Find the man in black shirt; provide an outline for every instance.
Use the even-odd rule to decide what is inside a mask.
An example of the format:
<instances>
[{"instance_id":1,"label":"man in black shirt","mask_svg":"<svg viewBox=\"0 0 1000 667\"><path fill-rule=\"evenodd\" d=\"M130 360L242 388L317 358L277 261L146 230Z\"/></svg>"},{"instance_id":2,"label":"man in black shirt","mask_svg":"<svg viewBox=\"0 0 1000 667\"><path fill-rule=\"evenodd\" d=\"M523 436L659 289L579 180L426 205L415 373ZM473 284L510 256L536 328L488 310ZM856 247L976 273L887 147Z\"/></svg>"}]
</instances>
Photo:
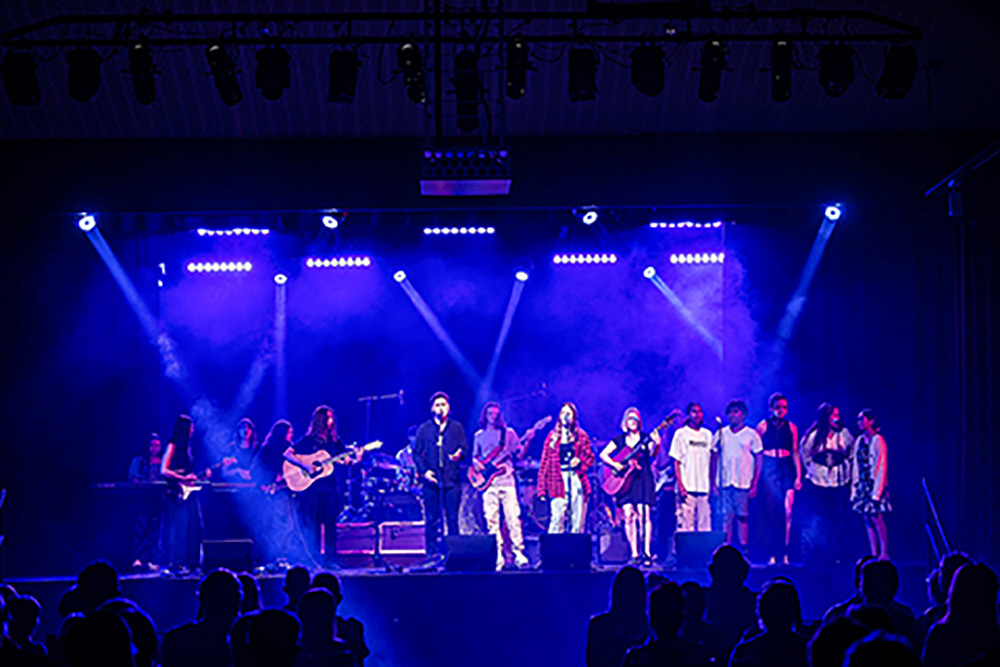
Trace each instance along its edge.
<instances>
[{"instance_id":1,"label":"man in black shirt","mask_svg":"<svg viewBox=\"0 0 1000 667\"><path fill-rule=\"evenodd\" d=\"M450 418L450 399L445 392L437 392L431 398L431 410L434 416L419 427L413 449L414 462L423 487L425 522L425 542L428 559L443 557L443 545L439 538L442 504L445 512L449 535L458 535L458 510L461 491L461 474L460 463L465 457L467 450L466 436L463 426Z\"/></svg>"}]
</instances>

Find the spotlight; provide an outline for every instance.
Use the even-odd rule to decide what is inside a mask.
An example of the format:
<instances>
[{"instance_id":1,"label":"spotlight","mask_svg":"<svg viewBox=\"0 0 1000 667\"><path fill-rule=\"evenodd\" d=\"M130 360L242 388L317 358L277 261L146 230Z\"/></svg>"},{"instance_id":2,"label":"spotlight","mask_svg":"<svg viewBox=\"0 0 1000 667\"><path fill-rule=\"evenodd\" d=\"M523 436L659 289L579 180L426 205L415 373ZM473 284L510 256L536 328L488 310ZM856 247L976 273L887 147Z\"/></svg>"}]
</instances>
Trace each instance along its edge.
<instances>
[{"instance_id":1,"label":"spotlight","mask_svg":"<svg viewBox=\"0 0 1000 667\"><path fill-rule=\"evenodd\" d=\"M839 204L834 204L826 207L825 212L825 216L828 220L833 221L837 221L841 216L842 211Z\"/></svg>"},{"instance_id":2,"label":"spotlight","mask_svg":"<svg viewBox=\"0 0 1000 667\"><path fill-rule=\"evenodd\" d=\"M426 94L424 68L421 53L415 44L408 42L401 45L397 51L397 56L399 67L403 74L404 85L409 99L415 103L422 104L426 103Z\"/></svg>"},{"instance_id":3,"label":"spotlight","mask_svg":"<svg viewBox=\"0 0 1000 667\"><path fill-rule=\"evenodd\" d=\"M651 97L657 97L664 89L664 67L665 53L661 47L654 45L644 45L634 49L631 54L631 80L633 85L639 92Z\"/></svg>"},{"instance_id":4,"label":"spotlight","mask_svg":"<svg viewBox=\"0 0 1000 667\"><path fill-rule=\"evenodd\" d=\"M820 64L819 71L820 83L827 95L831 97L837 97L842 96L854 79L854 67L853 60L855 52L851 47L845 44L828 44L819 51Z\"/></svg>"},{"instance_id":5,"label":"spotlight","mask_svg":"<svg viewBox=\"0 0 1000 667\"><path fill-rule=\"evenodd\" d=\"M586 48L571 48L569 52L569 97L572 102L596 100L597 91L596 78L598 59L596 51Z\"/></svg>"},{"instance_id":6,"label":"spotlight","mask_svg":"<svg viewBox=\"0 0 1000 667\"><path fill-rule=\"evenodd\" d=\"M330 53L329 62L329 89L328 100L333 103L342 104L349 104L353 103L356 91L359 66L358 55L356 51L350 50L335 50Z\"/></svg>"},{"instance_id":7,"label":"spotlight","mask_svg":"<svg viewBox=\"0 0 1000 667\"><path fill-rule=\"evenodd\" d=\"M213 44L206 49L206 57L218 91L223 102L228 106L232 106L238 103L244 98L236 76L237 68L235 63L222 44Z\"/></svg>"},{"instance_id":8,"label":"spotlight","mask_svg":"<svg viewBox=\"0 0 1000 667\"><path fill-rule=\"evenodd\" d=\"M260 89L262 96L266 99L272 101L278 100L290 85L290 54L284 49L278 46L271 46L257 51L255 58L257 63L255 75L256 86Z\"/></svg>"},{"instance_id":9,"label":"spotlight","mask_svg":"<svg viewBox=\"0 0 1000 667\"><path fill-rule=\"evenodd\" d=\"M518 271L515 274L515 278L519 281L524 282L528 281L529 275L526 271Z\"/></svg>"},{"instance_id":10,"label":"spotlight","mask_svg":"<svg viewBox=\"0 0 1000 667\"><path fill-rule=\"evenodd\" d=\"M643 270L643 276L648 279L652 279L656 275L656 271L654 267L650 266Z\"/></svg>"},{"instance_id":11,"label":"spotlight","mask_svg":"<svg viewBox=\"0 0 1000 667\"><path fill-rule=\"evenodd\" d=\"M89 101L96 93L100 85L100 75L101 57L93 48L87 47L73 49L67 56L69 96L74 100L81 103Z\"/></svg>"},{"instance_id":12,"label":"spotlight","mask_svg":"<svg viewBox=\"0 0 1000 667\"><path fill-rule=\"evenodd\" d=\"M397 283L401 283L406 280L407 276L404 271L401 270L396 272L393 276L394 279Z\"/></svg>"},{"instance_id":13,"label":"spotlight","mask_svg":"<svg viewBox=\"0 0 1000 667\"><path fill-rule=\"evenodd\" d=\"M339 225L339 221L335 216L331 215L326 215L322 217L322 224L326 227L330 229L336 229Z\"/></svg>"},{"instance_id":14,"label":"spotlight","mask_svg":"<svg viewBox=\"0 0 1000 667\"><path fill-rule=\"evenodd\" d=\"M149 105L155 100L156 94L155 83L153 77L156 72L148 45L140 42L131 46L128 52L129 66L132 79L134 94L137 102L142 105Z\"/></svg>"},{"instance_id":15,"label":"spotlight","mask_svg":"<svg viewBox=\"0 0 1000 667\"><path fill-rule=\"evenodd\" d=\"M886 54L884 67L876 86L876 94L887 99L904 99L912 86L918 70L918 61L914 47L906 44L894 44L889 46Z\"/></svg>"},{"instance_id":16,"label":"spotlight","mask_svg":"<svg viewBox=\"0 0 1000 667\"><path fill-rule=\"evenodd\" d=\"M454 82L456 98L456 125L460 131L468 133L476 129L479 125L479 100L480 80L478 70L478 60L474 52L467 50L463 50L456 55L454 65Z\"/></svg>"},{"instance_id":17,"label":"spotlight","mask_svg":"<svg viewBox=\"0 0 1000 667\"><path fill-rule=\"evenodd\" d=\"M710 41L703 46L701 60L701 72L699 81L698 98L703 101L709 103L717 100L721 86L722 73L726 67L726 49L720 41Z\"/></svg>"},{"instance_id":18,"label":"spotlight","mask_svg":"<svg viewBox=\"0 0 1000 667\"><path fill-rule=\"evenodd\" d=\"M530 260L524 258L519 260L515 266L515 279L521 282L525 282L529 279L531 271L533 270L534 266Z\"/></svg>"},{"instance_id":19,"label":"spotlight","mask_svg":"<svg viewBox=\"0 0 1000 667\"><path fill-rule=\"evenodd\" d=\"M79 229L85 232L88 232L95 228L96 224L96 218L92 215L84 215L77 222Z\"/></svg>"},{"instance_id":20,"label":"spotlight","mask_svg":"<svg viewBox=\"0 0 1000 667\"><path fill-rule=\"evenodd\" d=\"M507 42L506 55L506 82L505 86L507 96L512 99L519 99L526 94L526 78L529 65L527 45L518 38Z\"/></svg>"},{"instance_id":21,"label":"spotlight","mask_svg":"<svg viewBox=\"0 0 1000 667\"><path fill-rule=\"evenodd\" d=\"M780 40L773 43L771 47L771 59L770 63L771 73L771 100L778 102L784 102L790 99L792 93L791 86L791 78L793 63L793 52L791 44L786 41Z\"/></svg>"},{"instance_id":22,"label":"spotlight","mask_svg":"<svg viewBox=\"0 0 1000 667\"><path fill-rule=\"evenodd\" d=\"M0 65L0 70L7 95L12 105L17 106L31 106L40 104L41 92L36 73L37 64L32 53L24 52L8 51Z\"/></svg>"},{"instance_id":23,"label":"spotlight","mask_svg":"<svg viewBox=\"0 0 1000 667\"><path fill-rule=\"evenodd\" d=\"M279 273L274 276L274 282L278 285L284 285L288 279L286 275L281 273Z\"/></svg>"}]
</instances>

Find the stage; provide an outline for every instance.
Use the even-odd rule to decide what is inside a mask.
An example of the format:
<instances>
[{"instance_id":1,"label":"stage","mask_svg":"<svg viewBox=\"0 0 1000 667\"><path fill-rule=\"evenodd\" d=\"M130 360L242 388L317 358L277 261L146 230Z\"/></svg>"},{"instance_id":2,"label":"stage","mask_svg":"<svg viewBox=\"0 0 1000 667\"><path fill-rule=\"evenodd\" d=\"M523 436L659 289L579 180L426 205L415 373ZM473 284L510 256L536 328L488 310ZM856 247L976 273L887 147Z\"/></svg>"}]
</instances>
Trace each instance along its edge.
<instances>
[{"instance_id":1,"label":"stage","mask_svg":"<svg viewBox=\"0 0 1000 667\"><path fill-rule=\"evenodd\" d=\"M535 665L541 664L584 665L588 617L607 609L611 582L617 567L603 566L581 572L542 572L463 573L437 572L417 574L384 573L364 568L338 571L345 596L338 615L357 618L364 623L366 639L372 654L365 667L474 664L485 666ZM122 576L121 593L139 603L153 618L160 632L194 618L197 612L197 577L170 579L154 575ZM824 567L753 567L747 583L754 591L773 576L785 576L795 582L801 598L805 620L818 620L828 606L851 595L853 570L849 564ZM11 580L19 592L36 596L44 608L38 638L57 631L60 620L56 611L59 596L74 582L68 578ZM919 614L926 605L924 591L925 566L918 563L899 564L901 586L898 598ZM264 575L259 578L264 606L285 605L282 575ZM707 569L651 570L680 583L687 581L709 584Z\"/></svg>"}]
</instances>

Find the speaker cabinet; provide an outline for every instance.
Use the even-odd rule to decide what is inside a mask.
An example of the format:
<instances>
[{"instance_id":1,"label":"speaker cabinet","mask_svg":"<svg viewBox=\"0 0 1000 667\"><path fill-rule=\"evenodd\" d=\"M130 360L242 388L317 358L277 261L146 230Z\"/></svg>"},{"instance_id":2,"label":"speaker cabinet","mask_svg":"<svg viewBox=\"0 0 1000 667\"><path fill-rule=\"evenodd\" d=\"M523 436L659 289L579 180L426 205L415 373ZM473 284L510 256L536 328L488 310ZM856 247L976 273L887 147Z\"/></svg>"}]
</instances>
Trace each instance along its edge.
<instances>
[{"instance_id":1,"label":"speaker cabinet","mask_svg":"<svg viewBox=\"0 0 1000 667\"><path fill-rule=\"evenodd\" d=\"M497 560L496 539L493 535L471 535L467 536L448 536L446 540L447 554L445 562L445 569L449 571L482 572L495 570Z\"/></svg>"}]
</instances>

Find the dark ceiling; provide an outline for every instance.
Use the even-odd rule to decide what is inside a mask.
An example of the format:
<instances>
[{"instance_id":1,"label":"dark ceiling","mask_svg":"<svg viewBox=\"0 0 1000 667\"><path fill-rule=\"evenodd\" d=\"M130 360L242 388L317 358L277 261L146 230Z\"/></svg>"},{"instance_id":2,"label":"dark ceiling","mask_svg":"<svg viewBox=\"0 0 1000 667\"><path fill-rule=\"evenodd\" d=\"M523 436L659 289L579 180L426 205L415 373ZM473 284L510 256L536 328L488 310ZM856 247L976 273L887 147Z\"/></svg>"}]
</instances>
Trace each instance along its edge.
<instances>
[{"instance_id":1,"label":"dark ceiling","mask_svg":"<svg viewBox=\"0 0 1000 667\"><path fill-rule=\"evenodd\" d=\"M654 99L641 94L631 85L627 61L631 45L606 45L600 59L596 101L571 103L567 95L567 59L560 45L533 45L526 96L516 101L506 100L502 111L493 103L493 129L513 136L649 134L699 132L832 132L922 130L1000 130L1000 30L989 3L940 0L856 0L784 2L763 0L754 4L759 9L865 10L918 26L923 34L916 47L921 66L912 90L904 100L879 99L873 89L883 64L884 43L857 43L856 80L841 98L828 98L817 83L818 42L795 45L802 69L794 71L792 99L784 103L771 102L767 43L732 43L718 101L710 104L697 99L699 44L667 45L666 90ZM326 101L328 46L291 46L291 86L278 101L265 101L254 86L254 48L234 48L244 100L230 109L221 102L209 75L203 47L166 47L155 51L157 99L150 107L135 103L123 49L105 48L101 87L93 99L83 104L70 99L67 92L66 48L36 49L42 102L36 107L13 107L0 96L0 138L150 138L421 137L426 129L424 108L407 100L400 76L394 76L396 46L364 46L355 102L346 106ZM7 0L0 4L0 33L62 14L137 13L144 5L152 11L205 12L207 3L188 1ZM211 12L339 11L418 11L423 0L349 0L342 2L259 0L255 2L212 1ZM586 2L562 3L543 0L505 1L506 11L585 10ZM861 21L812 24L813 32L857 34L867 29ZM484 85L495 102L499 88L497 73L484 66ZM581 29L586 34L610 34L626 28L593 22ZM455 135L452 96L446 97L445 133ZM650 19L636 29L662 35L667 23ZM420 23L394 25L395 34L417 33ZM168 35L192 34L192 30L176 24L167 29ZM370 35L385 35L385 25L366 28ZM52 37L71 34L51 29L43 34ZM299 26L298 36L319 28ZM750 30L775 30L779 27L760 25ZM728 6L748 7L742 0ZM456 7L476 6L468 1Z\"/></svg>"}]
</instances>

